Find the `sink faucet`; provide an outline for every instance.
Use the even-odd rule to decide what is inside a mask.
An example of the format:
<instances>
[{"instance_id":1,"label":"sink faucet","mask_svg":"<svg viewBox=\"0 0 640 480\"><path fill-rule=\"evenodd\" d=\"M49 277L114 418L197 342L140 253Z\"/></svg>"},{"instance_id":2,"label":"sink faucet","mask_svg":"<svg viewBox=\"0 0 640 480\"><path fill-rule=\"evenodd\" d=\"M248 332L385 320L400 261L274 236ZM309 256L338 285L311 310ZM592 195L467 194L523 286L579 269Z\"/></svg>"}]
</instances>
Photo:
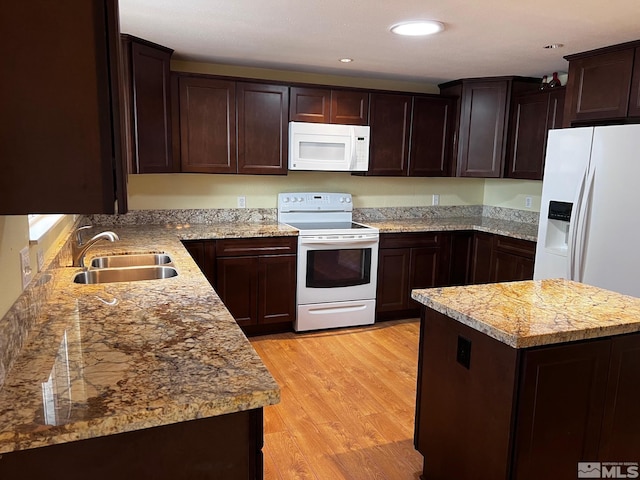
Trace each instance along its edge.
<instances>
[{"instance_id":1,"label":"sink faucet","mask_svg":"<svg viewBox=\"0 0 640 480\"><path fill-rule=\"evenodd\" d=\"M107 231L99 233L84 243L82 240L82 232L93 227L90 224L79 228L75 232L76 236L75 240L72 244L72 265L75 267L84 267L84 258L87 250L97 242L101 240L109 240L113 242L119 239L118 235L111 231Z\"/></svg>"}]
</instances>

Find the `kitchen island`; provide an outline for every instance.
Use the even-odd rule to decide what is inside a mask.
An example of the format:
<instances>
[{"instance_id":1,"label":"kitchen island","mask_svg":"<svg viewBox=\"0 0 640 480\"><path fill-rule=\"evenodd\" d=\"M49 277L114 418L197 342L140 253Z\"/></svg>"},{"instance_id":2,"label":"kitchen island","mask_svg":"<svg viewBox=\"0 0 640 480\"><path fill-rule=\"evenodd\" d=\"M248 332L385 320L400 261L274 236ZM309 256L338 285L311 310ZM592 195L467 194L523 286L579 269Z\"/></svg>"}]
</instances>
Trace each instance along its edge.
<instances>
[{"instance_id":1,"label":"kitchen island","mask_svg":"<svg viewBox=\"0 0 640 480\"><path fill-rule=\"evenodd\" d=\"M602 468L621 474L632 473L640 460L640 418L637 408L640 388L640 299L565 280L545 280L414 290L412 297L423 304L418 373L415 445L425 458L423 479L504 479L577 478L578 462L601 462Z\"/></svg>"}]
</instances>

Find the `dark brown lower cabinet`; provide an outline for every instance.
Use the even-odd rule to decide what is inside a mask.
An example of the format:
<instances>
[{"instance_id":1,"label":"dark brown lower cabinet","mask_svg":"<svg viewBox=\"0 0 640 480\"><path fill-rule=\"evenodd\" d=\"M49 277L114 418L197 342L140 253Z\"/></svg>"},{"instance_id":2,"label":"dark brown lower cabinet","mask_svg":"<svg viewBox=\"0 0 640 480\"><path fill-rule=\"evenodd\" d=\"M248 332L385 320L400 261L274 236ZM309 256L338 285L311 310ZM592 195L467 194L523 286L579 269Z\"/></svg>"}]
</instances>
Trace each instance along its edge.
<instances>
[{"instance_id":1,"label":"dark brown lower cabinet","mask_svg":"<svg viewBox=\"0 0 640 480\"><path fill-rule=\"evenodd\" d=\"M527 280L533 279L536 242L480 232L475 232L473 241L471 262L472 262L470 283L474 284L485 283Z\"/></svg>"},{"instance_id":2,"label":"dark brown lower cabinet","mask_svg":"<svg viewBox=\"0 0 640 480\"><path fill-rule=\"evenodd\" d=\"M211 240L185 240L182 243L201 270L207 279L212 285L215 283L216 273L216 262L215 241Z\"/></svg>"},{"instance_id":3,"label":"dark brown lower cabinet","mask_svg":"<svg viewBox=\"0 0 640 480\"><path fill-rule=\"evenodd\" d=\"M39 480L47 478L62 478L69 480L153 479L158 480L202 479L258 480L263 478L263 413L263 408L101 437L4 454L0 458L0 479Z\"/></svg>"},{"instance_id":4,"label":"dark brown lower cabinet","mask_svg":"<svg viewBox=\"0 0 640 480\"><path fill-rule=\"evenodd\" d=\"M423 479L491 480L506 479L528 480L577 478L578 462L637 462L640 449L640 421L637 414L637 400L640 396L640 333L524 349L515 349L431 309L423 308L421 327L414 444L424 457ZM458 355L462 347L469 355Z\"/></svg>"},{"instance_id":5,"label":"dark brown lower cabinet","mask_svg":"<svg viewBox=\"0 0 640 480\"><path fill-rule=\"evenodd\" d=\"M411 299L411 289L434 287L447 284L449 267L448 258L448 235L440 232L434 233L421 233L385 234L380 235L376 304L376 319L385 320L393 318L405 318L419 315L421 305Z\"/></svg>"},{"instance_id":6,"label":"dark brown lower cabinet","mask_svg":"<svg viewBox=\"0 0 640 480\"><path fill-rule=\"evenodd\" d=\"M216 279L214 287L227 308L246 333L261 333L291 328L296 314L295 298L296 286L296 263L297 237L270 237L268 238L228 239L216 240Z\"/></svg>"}]
</instances>

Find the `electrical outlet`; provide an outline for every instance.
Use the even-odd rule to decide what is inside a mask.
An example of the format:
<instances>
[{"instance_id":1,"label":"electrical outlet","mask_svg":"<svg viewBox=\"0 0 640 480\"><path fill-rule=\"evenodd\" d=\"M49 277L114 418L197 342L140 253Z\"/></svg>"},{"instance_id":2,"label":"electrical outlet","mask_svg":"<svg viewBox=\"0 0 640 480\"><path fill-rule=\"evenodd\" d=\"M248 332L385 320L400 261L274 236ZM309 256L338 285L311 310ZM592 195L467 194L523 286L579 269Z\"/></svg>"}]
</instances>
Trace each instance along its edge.
<instances>
[{"instance_id":1,"label":"electrical outlet","mask_svg":"<svg viewBox=\"0 0 640 480\"><path fill-rule=\"evenodd\" d=\"M237 207L240 208L246 208L246 196L238 196L237 199Z\"/></svg>"},{"instance_id":2,"label":"electrical outlet","mask_svg":"<svg viewBox=\"0 0 640 480\"><path fill-rule=\"evenodd\" d=\"M526 196L525 199L525 207L528 208L532 208L532 197L530 196Z\"/></svg>"},{"instance_id":3,"label":"electrical outlet","mask_svg":"<svg viewBox=\"0 0 640 480\"><path fill-rule=\"evenodd\" d=\"M439 205L440 201L440 195L438 194L433 194L432 197L432 205L435 206Z\"/></svg>"},{"instance_id":4,"label":"electrical outlet","mask_svg":"<svg viewBox=\"0 0 640 480\"><path fill-rule=\"evenodd\" d=\"M42 270L44 266L44 254L43 249L39 248L37 251L37 270L38 272L42 271Z\"/></svg>"},{"instance_id":5,"label":"electrical outlet","mask_svg":"<svg viewBox=\"0 0 640 480\"><path fill-rule=\"evenodd\" d=\"M22 282L22 288L24 289L28 285L32 278L33 274L30 264L29 246L23 248L20 252L20 263Z\"/></svg>"}]
</instances>

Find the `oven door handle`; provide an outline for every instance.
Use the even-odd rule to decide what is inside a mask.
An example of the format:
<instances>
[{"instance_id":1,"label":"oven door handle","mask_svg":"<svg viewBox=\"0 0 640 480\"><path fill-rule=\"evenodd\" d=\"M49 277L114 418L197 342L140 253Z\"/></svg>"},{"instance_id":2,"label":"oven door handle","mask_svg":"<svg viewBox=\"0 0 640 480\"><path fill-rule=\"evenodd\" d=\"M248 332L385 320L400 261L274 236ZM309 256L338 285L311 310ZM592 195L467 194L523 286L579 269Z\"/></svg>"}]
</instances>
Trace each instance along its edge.
<instances>
[{"instance_id":1,"label":"oven door handle","mask_svg":"<svg viewBox=\"0 0 640 480\"><path fill-rule=\"evenodd\" d=\"M346 238L344 239L300 239L300 246L311 245L341 245L345 244L354 245L367 244L374 245L378 244L378 238L368 238L360 239Z\"/></svg>"}]
</instances>

